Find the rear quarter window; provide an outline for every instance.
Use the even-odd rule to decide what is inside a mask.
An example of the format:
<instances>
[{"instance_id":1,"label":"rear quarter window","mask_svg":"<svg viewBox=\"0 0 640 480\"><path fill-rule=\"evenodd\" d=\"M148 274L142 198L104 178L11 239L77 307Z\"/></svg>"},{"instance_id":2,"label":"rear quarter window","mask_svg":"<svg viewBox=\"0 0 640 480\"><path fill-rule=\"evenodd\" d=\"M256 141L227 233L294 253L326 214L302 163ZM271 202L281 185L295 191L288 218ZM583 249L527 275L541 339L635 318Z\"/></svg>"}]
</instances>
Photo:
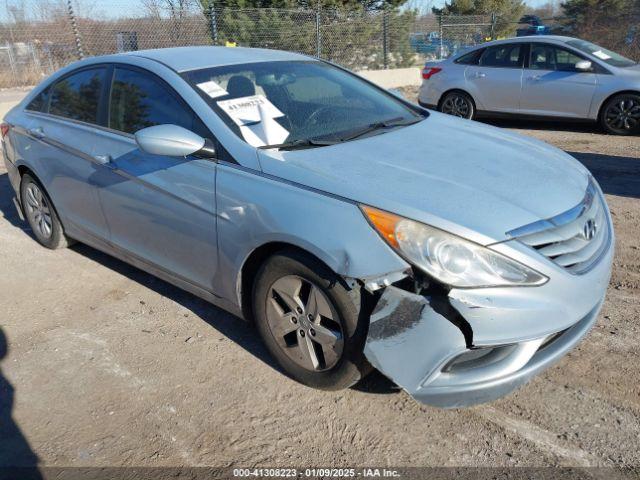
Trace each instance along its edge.
<instances>
[{"instance_id":1,"label":"rear quarter window","mask_svg":"<svg viewBox=\"0 0 640 480\"><path fill-rule=\"evenodd\" d=\"M100 98L104 81L105 68L92 68L69 75L52 86L50 96L48 113L70 119L94 124L98 124L98 111Z\"/></svg>"},{"instance_id":2,"label":"rear quarter window","mask_svg":"<svg viewBox=\"0 0 640 480\"><path fill-rule=\"evenodd\" d=\"M36 112L45 112L48 108L48 102L49 88L46 89L39 93L25 108L25 110Z\"/></svg>"},{"instance_id":3,"label":"rear quarter window","mask_svg":"<svg viewBox=\"0 0 640 480\"><path fill-rule=\"evenodd\" d=\"M454 63L466 65L478 65L481 56L485 49L478 49L463 55L454 61Z\"/></svg>"}]
</instances>

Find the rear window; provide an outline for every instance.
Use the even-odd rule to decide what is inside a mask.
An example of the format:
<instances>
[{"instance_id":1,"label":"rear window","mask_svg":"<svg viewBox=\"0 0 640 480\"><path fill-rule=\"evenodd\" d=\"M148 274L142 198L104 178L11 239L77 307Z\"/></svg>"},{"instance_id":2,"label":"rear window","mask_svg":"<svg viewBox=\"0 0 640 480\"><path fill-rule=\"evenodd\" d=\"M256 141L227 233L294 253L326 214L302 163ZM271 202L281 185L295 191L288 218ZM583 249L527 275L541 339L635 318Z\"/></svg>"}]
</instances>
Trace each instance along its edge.
<instances>
[{"instance_id":1,"label":"rear window","mask_svg":"<svg viewBox=\"0 0 640 480\"><path fill-rule=\"evenodd\" d=\"M51 96L49 106L49 113L55 115L79 121L90 123L98 123L98 107L104 81L105 68L97 68L84 70L66 77L55 84L51 90Z\"/></svg>"},{"instance_id":2,"label":"rear window","mask_svg":"<svg viewBox=\"0 0 640 480\"><path fill-rule=\"evenodd\" d=\"M485 50L480 59L480 65L491 67L514 68L520 68L523 64L523 59L524 43L518 43L516 44L508 44L489 47Z\"/></svg>"},{"instance_id":3,"label":"rear window","mask_svg":"<svg viewBox=\"0 0 640 480\"><path fill-rule=\"evenodd\" d=\"M455 63L467 65L477 65L481 56L485 49L478 49L463 55L454 61Z\"/></svg>"}]
</instances>

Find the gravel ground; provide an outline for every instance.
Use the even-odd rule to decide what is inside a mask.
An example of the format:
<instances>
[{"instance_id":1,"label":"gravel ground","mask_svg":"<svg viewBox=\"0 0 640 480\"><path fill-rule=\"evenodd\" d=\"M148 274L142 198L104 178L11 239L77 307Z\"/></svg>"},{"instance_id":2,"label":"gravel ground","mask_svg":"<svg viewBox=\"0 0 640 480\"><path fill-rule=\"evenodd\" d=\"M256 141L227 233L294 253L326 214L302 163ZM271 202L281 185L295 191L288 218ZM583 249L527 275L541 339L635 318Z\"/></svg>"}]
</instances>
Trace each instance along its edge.
<instances>
[{"instance_id":1,"label":"gravel ground","mask_svg":"<svg viewBox=\"0 0 640 480\"><path fill-rule=\"evenodd\" d=\"M607 195L617 234L615 266L606 303L596 326L586 339L561 362L512 395L489 405L450 411L421 406L376 373L355 388L340 392L318 392L294 383L277 370L251 327L222 311L147 274L80 244L55 253L38 246L14 211L7 174L0 169L0 282L1 328L8 342L8 352L0 363L0 465L35 461L52 466L164 466L187 465L230 466L497 466L595 465L640 466L640 346L640 169L640 139L605 136L591 128L574 125L500 123L505 127L545 140L573 154L593 171Z\"/></svg>"}]
</instances>

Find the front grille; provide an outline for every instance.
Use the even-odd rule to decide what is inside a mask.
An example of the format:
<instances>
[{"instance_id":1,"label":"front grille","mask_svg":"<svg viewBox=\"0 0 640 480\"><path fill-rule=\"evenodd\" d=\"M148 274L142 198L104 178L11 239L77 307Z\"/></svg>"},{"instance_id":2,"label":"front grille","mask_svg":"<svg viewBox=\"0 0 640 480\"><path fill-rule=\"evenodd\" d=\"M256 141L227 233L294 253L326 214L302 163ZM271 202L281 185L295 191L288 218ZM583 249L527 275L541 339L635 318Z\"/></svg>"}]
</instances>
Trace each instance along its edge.
<instances>
[{"instance_id":1,"label":"front grille","mask_svg":"<svg viewBox=\"0 0 640 480\"><path fill-rule=\"evenodd\" d=\"M607 248L610 242L611 232L604 202L593 180L591 180L583 200L579 205L561 214L549 219L536 222L509 232L508 235L535 249L550 260L574 274L580 274L589 270L598 260Z\"/></svg>"}]
</instances>

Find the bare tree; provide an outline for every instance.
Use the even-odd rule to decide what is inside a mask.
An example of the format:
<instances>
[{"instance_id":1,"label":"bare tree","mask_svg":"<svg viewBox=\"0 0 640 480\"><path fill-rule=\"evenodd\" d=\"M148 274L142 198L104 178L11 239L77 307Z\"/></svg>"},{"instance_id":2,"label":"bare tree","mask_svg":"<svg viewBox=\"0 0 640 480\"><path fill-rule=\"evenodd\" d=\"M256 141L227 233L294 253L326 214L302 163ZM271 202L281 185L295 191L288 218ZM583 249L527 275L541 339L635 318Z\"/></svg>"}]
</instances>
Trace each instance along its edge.
<instances>
[{"instance_id":1,"label":"bare tree","mask_svg":"<svg viewBox=\"0 0 640 480\"><path fill-rule=\"evenodd\" d=\"M174 43L180 43L184 35L184 31L185 23L193 6L198 3L194 0L143 0L143 4L150 17L160 19L165 18L165 13L171 23L171 31L169 32L171 39Z\"/></svg>"}]
</instances>

